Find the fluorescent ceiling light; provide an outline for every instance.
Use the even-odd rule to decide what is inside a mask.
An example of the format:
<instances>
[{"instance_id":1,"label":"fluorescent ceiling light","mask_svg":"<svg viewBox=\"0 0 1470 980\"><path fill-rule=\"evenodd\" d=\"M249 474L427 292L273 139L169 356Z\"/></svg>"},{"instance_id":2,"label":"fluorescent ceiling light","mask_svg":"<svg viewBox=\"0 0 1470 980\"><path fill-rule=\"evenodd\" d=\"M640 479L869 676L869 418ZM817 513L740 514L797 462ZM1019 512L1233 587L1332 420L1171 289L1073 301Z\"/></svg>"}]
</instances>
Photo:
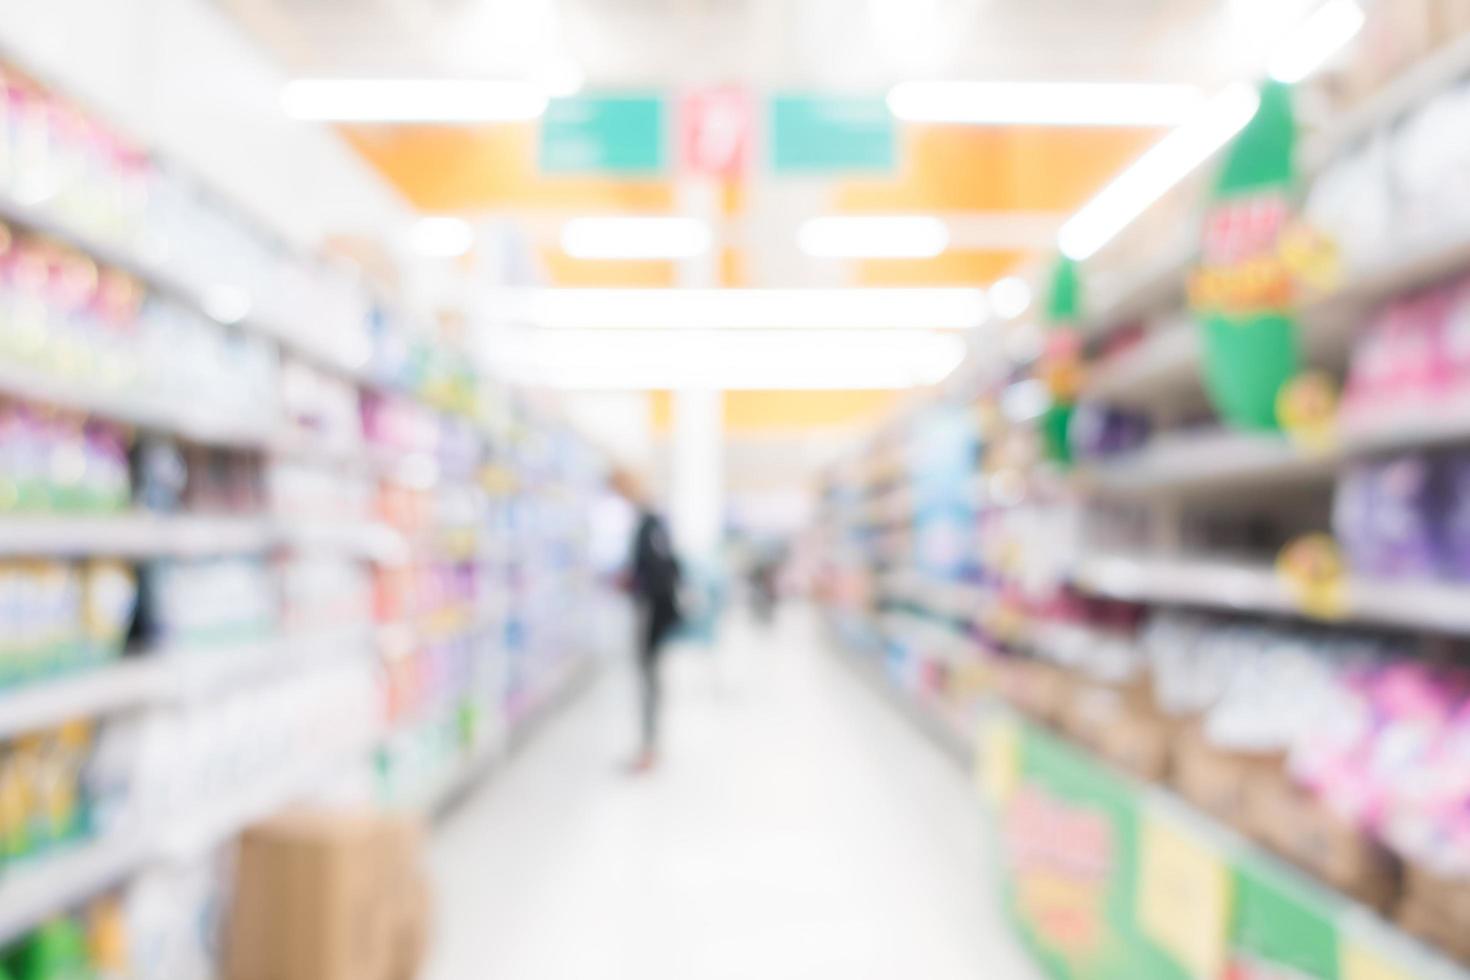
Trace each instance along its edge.
<instances>
[{"instance_id":1,"label":"fluorescent ceiling light","mask_svg":"<svg viewBox=\"0 0 1470 980\"><path fill-rule=\"evenodd\" d=\"M561 239L562 249L573 258L595 260L645 260L690 258L708 253L714 245L714 234L708 223L693 218L671 217L587 217L570 220L563 229Z\"/></svg>"},{"instance_id":2,"label":"fluorescent ceiling light","mask_svg":"<svg viewBox=\"0 0 1470 980\"><path fill-rule=\"evenodd\" d=\"M1270 68L1271 78L1283 83L1294 84L1303 81L1325 65L1355 38L1365 25L1366 13L1356 0L1328 0L1302 22L1280 46L1273 57Z\"/></svg>"},{"instance_id":3,"label":"fluorescent ceiling light","mask_svg":"<svg viewBox=\"0 0 1470 980\"><path fill-rule=\"evenodd\" d=\"M1198 89L1181 85L1131 83L1061 83L913 81L901 83L891 90L887 100L893 114L909 121L978 125L1099 126L1173 126L1188 118L1202 100Z\"/></svg>"},{"instance_id":4,"label":"fluorescent ceiling light","mask_svg":"<svg viewBox=\"0 0 1470 980\"><path fill-rule=\"evenodd\" d=\"M852 216L848 217L822 217L807 221L799 230L799 244L807 255L820 258L921 259L937 257L949 247L950 233L945 222L937 217L913 216Z\"/></svg>"},{"instance_id":5,"label":"fluorescent ceiling light","mask_svg":"<svg viewBox=\"0 0 1470 980\"><path fill-rule=\"evenodd\" d=\"M537 72L535 80L547 95L553 98L569 98L579 93L585 85L585 74L581 66L576 60L569 57L563 57L552 60Z\"/></svg>"},{"instance_id":6,"label":"fluorescent ceiling light","mask_svg":"<svg viewBox=\"0 0 1470 980\"><path fill-rule=\"evenodd\" d=\"M473 228L465 220L449 217L425 217L416 222L410 233L410 244L415 252L429 257L454 258L465 254L474 246L475 236Z\"/></svg>"},{"instance_id":7,"label":"fluorescent ceiling light","mask_svg":"<svg viewBox=\"0 0 1470 980\"><path fill-rule=\"evenodd\" d=\"M935 333L887 334L864 331L736 331L698 330L675 332L652 330L608 331L543 331L523 329L496 336L488 352L493 369L509 379L531 385L564 388L616 390L699 388L746 390L902 389L939 383L963 361L967 348L963 337Z\"/></svg>"},{"instance_id":8,"label":"fluorescent ceiling light","mask_svg":"<svg viewBox=\"0 0 1470 980\"><path fill-rule=\"evenodd\" d=\"M285 113L297 119L334 122L439 123L531 121L543 115L549 100L543 87L527 82L462 79L301 79L288 82L280 96Z\"/></svg>"},{"instance_id":9,"label":"fluorescent ceiling light","mask_svg":"<svg viewBox=\"0 0 1470 980\"><path fill-rule=\"evenodd\" d=\"M489 314L496 322L561 329L873 329L965 330L980 326L989 315L984 291L964 288L904 289L560 289L514 290L501 293Z\"/></svg>"},{"instance_id":10,"label":"fluorescent ceiling light","mask_svg":"<svg viewBox=\"0 0 1470 980\"><path fill-rule=\"evenodd\" d=\"M1162 139L1067 222L1059 234L1059 245L1064 254L1078 262L1093 256L1164 195L1213 156L1247 125L1259 107L1259 96L1253 86L1242 84L1231 86L1204 105L1191 120Z\"/></svg>"},{"instance_id":11,"label":"fluorescent ceiling light","mask_svg":"<svg viewBox=\"0 0 1470 980\"><path fill-rule=\"evenodd\" d=\"M997 316L1007 320L1019 318L1029 309L1032 299L1031 288L1025 280L1017 276L1009 276L998 281L991 286L987 294L991 306Z\"/></svg>"}]
</instances>

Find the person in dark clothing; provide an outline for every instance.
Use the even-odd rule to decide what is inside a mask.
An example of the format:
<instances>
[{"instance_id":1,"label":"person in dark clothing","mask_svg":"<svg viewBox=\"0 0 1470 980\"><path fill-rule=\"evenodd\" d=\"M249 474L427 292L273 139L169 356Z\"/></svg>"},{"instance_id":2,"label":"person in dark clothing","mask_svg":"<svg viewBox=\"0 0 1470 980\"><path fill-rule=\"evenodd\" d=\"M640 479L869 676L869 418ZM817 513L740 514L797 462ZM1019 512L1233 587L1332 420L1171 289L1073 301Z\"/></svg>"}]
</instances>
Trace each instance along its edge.
<instances>
[{"instance_id":1,"label":"person in dark clothing","mask_svg":"<svg viewBox=\"0 0 1470 980\"><path fill-rule=\"evenodd\" d=\"M680 621L678 599L681 571L666 527L661 519L646 509L641 516L635 538L632 560L631 582L639 623L638 665L640 685L642 747L634 766L635 771L647 771L656 764L661 697L660 660L666 642Z\"/></svg>"}]
</instances>

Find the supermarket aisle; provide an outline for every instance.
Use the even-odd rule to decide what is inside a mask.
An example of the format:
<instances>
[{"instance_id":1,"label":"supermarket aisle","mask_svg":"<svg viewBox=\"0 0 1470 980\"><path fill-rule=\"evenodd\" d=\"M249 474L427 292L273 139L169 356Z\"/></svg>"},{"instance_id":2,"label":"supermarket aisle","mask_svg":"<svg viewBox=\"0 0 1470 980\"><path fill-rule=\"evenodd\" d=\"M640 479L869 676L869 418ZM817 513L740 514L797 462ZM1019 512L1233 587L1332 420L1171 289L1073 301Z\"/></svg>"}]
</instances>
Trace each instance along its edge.
<instances>
[{"instance_id":1,"label":"supermarket aisle","mask_svg":"<svg viewBox=\"0 0 1470 980\"><path fill-rule=\"evenodd\" d=\"M434 848L435 873L440 887L440 936L429 980L693 980L836 977L1016 980L1033 976L995 908L978 814L965 775L828 652L822 632L800 611L792 611L773 635L746 624L733 624L718 654L681 651L670 665L669 749L661 772L646 780L629 779L617 767L632 740L631 681L619 671L610 674L444 828Z\"/></svg>"}]
</instances>

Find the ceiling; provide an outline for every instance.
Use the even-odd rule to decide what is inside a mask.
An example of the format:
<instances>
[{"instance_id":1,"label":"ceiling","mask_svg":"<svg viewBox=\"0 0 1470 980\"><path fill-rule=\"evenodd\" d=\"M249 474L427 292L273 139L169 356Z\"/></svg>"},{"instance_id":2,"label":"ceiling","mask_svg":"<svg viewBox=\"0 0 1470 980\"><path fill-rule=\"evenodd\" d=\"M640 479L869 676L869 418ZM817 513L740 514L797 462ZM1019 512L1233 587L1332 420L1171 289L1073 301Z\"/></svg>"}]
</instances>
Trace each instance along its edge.
<instances>
[{"instance_id":1,"label":"ceiling","mask_svg":"<svg viewBox=\"0 0 1470 980\"><path fill-rule=\"evenodd\" d=\"M1295 0L219 0L261 38L294 73L338 75L427 74L528 77L568 58L580 66L592 86L671 86L730 80L765 86L881 87L909 77L1156 79L1212 83L1246 75L1260 59L1262 28L1301 4Z\"/></svg>"}]
</instances>

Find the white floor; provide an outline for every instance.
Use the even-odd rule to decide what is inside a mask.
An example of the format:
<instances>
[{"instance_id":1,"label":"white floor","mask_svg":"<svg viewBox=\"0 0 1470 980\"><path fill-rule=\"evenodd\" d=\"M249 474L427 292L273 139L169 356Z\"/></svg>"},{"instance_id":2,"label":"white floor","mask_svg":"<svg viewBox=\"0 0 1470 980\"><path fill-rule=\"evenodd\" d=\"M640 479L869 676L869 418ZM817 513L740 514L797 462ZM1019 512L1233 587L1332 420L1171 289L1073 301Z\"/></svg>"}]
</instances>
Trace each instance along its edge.
<instances>
[{"instance_id":1,"label":"white floor","mask_svg":"<svg viewBox=\"0 0 1470 980\"><path fill-rule=\"evenodd\" d=\"M620 770L633 738L632 677L616 669L548 726L436 835L432 858L439 891L438 934L428 980L962 980L1031 980L1035 976L997 910L982 820L966 775L835 657L811 619L793 610L774 633L734 622L717 652L679 651L668 662L669 703L664 764L652 777L632 778Z\"/></svg>"}]
</instances>

